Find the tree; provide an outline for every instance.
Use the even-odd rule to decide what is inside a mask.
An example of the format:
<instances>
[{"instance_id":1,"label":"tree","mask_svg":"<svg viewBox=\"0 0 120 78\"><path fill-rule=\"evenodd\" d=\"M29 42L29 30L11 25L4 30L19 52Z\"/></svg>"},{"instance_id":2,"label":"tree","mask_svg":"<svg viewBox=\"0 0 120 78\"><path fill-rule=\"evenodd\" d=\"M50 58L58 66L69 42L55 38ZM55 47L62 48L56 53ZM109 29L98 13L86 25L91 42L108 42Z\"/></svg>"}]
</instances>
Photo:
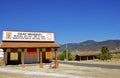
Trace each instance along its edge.
<instances>
[{"instance_id":1,"label":"tree","mask_svg":"<svg viewBox=\"0 0 120 78\"><path fill-rule=\"evenodd\" d=\"M65 60L66 58L66 53L67 51L65 50L60 54L59 55L59 59L61 60ZM72 55L70 51L68 51L68 55L68 60L72 60Z\"/></svg>"},{"instance_id":2,"label":"tree","mask_svg":"<svg viewBox=\"0 0 120 78\"><path fill-rule=\"evenodd\" d=\"M97 56L102 60L107 60L112 58L112 55L111 55L107 46L103 46L101 50L101 53Z\"/></svg>"}]
</instances>

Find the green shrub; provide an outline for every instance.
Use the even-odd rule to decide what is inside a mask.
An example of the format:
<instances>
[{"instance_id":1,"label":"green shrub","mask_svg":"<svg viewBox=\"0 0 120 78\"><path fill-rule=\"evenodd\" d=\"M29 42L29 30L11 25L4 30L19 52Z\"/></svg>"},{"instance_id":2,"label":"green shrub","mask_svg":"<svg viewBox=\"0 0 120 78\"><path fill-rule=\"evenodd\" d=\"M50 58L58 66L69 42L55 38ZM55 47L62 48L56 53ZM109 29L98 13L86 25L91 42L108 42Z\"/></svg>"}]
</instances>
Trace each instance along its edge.
<instances>
[{"instance_id":1,"label":"green shrub","mask_svg":"<svg viewBox=\"0 0 120 78\"><path fill-rule=\"evenodd\" d=\"M70 51L68 51L64 50L61 54L60 53L58 57L60 61L61 60L65 60L66 58L66 52L68 52L68 60L72 60L72 55Z\"/></svg>"},{"instance_id":2,"label":"green shrub","mask_svg":"<svg viewBox=\"0 0 120 78\"><path fill-rule=\"evenodd\" d=\"M97 57L102 60L107 60L112 58L112 55L111 55L107 46L103 46L101 50L101 52Z\"/></svg>"}]
</instances>

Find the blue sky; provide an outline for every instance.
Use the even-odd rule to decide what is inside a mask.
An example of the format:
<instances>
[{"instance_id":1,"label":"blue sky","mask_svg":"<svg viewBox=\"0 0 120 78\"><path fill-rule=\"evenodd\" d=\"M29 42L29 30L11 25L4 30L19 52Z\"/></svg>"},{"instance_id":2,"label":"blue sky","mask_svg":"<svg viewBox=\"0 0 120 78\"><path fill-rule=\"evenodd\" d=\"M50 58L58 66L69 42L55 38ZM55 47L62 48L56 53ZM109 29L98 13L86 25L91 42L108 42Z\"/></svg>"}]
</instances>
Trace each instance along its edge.
<instances>
[{"instance_id":1,"label":"blue sky","mask_svg":"<svg viewBox=\"0 0 120 78\"><path fill-rule=\"evenodd\" d=\"M16 30L35 31L41 31L54 32L55 34L55 39L57 43L61 44L66 43L66 40L69 43L76 42L80 42L88 40L92 40L101 41L111 39L120 39L120 0L0 0L0 42L1 40L2 30Z\"/></svg>"}]
</instances>

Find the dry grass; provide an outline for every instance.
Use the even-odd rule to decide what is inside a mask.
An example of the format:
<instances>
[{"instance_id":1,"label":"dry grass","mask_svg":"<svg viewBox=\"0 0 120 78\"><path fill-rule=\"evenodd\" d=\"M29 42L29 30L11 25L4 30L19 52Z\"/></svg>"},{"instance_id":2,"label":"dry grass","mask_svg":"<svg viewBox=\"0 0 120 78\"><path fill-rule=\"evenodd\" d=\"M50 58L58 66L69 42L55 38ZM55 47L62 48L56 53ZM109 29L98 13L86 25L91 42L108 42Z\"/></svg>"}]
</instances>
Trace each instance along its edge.
<instances>
[{"instance_id":1,"label":"dry grass","mask_svg":"<svg viewBox=\"0 0 120 78\"><path fill-rule=\"evenodd\" d=\"M120 54L112 54L112 57L118 59L120 59Z\"/></svg>"},{"instance_id":2,"label":"dry grass","mask_svg":"<svg viewBox=\"0 0 120 78\"><path fill-rule=\"evenodd\" d=\"M0 66L1 66L5 65L3 63L3 59L0 59Z\"/></svg>"},{"instance_id":3,"label":"dry grass","mask_svg":"<svg viewBox=\"0 0 120 78\"><path fill-rule=\"evenodd\" d=\"M113 59L105 61L99 60L92 60L84 61L80 61L80 63L84 63L95 64L105 64L116 65L120 65L120 59L113 58Z\"/></svg>"}]
</instances>

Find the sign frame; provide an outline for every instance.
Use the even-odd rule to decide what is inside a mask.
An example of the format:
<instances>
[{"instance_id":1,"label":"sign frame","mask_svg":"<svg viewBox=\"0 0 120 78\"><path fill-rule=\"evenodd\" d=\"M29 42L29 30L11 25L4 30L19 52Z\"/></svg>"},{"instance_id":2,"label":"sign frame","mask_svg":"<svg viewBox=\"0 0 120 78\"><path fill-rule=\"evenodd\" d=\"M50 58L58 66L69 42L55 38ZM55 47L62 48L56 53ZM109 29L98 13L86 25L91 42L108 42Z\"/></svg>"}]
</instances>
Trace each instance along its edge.
<instances>
[{"instance_id":1,"label":"sign frame","mask_svg":"<svg viewBox=\"0 0 120 78\"><path fill-rule=\"evenodd\" d=\"M54 33L52 32L37 32L23 31L15 31L7 30L3 30L2 33L2 41L55 41L54 38Z\"/></svg>"}]
</instances>

